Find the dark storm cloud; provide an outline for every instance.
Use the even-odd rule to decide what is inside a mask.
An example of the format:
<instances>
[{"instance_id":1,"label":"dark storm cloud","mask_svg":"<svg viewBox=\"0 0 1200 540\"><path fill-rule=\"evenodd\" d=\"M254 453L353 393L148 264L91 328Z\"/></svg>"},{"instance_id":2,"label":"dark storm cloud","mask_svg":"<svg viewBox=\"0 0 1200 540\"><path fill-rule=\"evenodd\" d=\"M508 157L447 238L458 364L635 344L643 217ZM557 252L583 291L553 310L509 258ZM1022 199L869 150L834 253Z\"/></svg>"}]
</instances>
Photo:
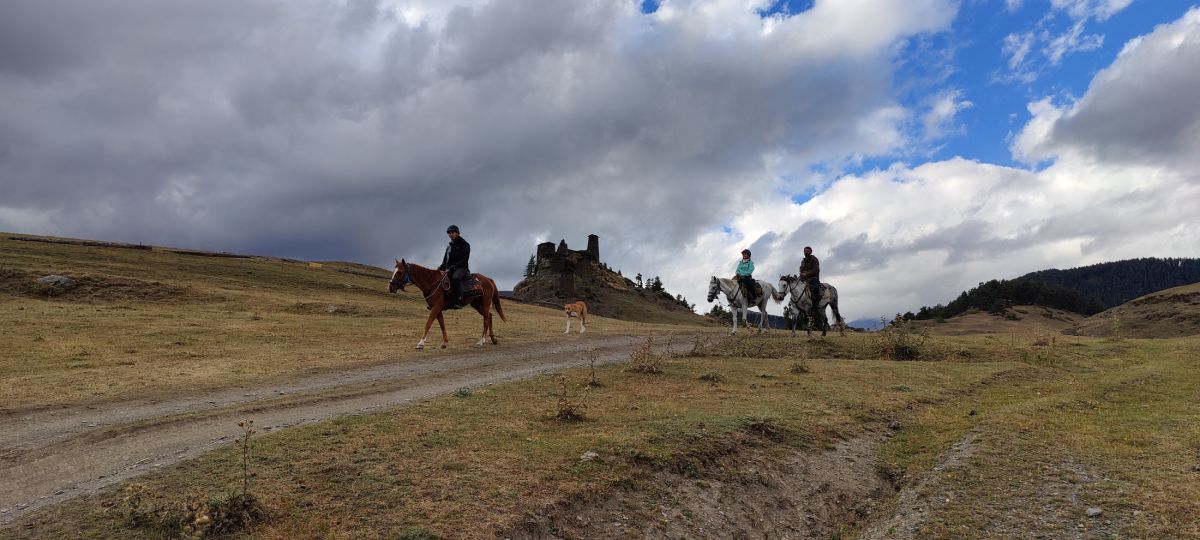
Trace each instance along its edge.
<instances>
[{"instance_id":1,"label":"dark storm cloud","mask_svg":"<svg viewBox=\"0 0 1200 540\"><path fill-rule=\"evenodd\" d=\"M757 189L774 182L768 156L799 164L890 152L898 141L864 136L894 131L889 91L888 45L899 37L945 25L950 15L921 19L912 13L950 13L944 1L884 2L851 35L828 31L815 17L838 16L832 3L764 29L758 14L734 2L721 5L732 15L716 21L688 2L673 3L674 15L645 15L631 2L508 1L449 8L433 17L412 21L402 3L156 2L134 0L7 2L0 11L0 173L0 229L313 258L344 258L385 265L394 256L433 263L441 254L444 226L456 222L475 246L473 264L511 286L537 241L564 238L575 248L591 233L601 234L606 259L618 267L651 266L656 258L753 203ZM820 38L803 23L823 27Z\"/></svg>"}]
</instances>

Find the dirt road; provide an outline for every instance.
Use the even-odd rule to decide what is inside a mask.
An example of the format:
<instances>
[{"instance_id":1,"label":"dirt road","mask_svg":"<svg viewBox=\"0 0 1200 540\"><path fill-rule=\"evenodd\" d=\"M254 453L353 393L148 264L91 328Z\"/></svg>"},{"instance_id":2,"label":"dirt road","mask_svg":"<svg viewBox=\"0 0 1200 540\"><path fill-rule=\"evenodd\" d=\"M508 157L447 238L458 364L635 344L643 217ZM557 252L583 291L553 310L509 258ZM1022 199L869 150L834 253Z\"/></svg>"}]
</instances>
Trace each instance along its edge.
<instances>
[{"instance_id":1,"label":"dirt road","mask_svg":"<svg viewBox=\"0 0 1200 540\"><path fill-rule=\"evenodd\" d=\"M407 360L361 369L307 376L273 385L229 389L205 394L175 396L168 399L115 402L100 405L0 414L0 505L0 523L7 523L31 511L88 493L233 442L240 434L237 422L252 418L258 431L263 432L391 407L468 387L477 387L587 365L587 351L595 349L597 364L624 361L633 347L643 342L643 336L586 336L556 344L493 347L423 360Z\"/></svg>"}]
</instances>

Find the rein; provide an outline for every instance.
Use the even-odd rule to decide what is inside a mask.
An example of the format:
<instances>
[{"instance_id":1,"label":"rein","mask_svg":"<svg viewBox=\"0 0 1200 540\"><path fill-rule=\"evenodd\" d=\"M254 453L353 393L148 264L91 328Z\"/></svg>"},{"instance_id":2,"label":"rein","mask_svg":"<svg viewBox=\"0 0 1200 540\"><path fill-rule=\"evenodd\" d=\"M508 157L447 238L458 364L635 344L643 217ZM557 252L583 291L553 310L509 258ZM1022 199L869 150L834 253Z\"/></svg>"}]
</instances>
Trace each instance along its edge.
<instances>
[{"instance_id":1,"label":"rein","mask_svg":"<svg viewBox=\"0 0 1200 540\"><path fill-rule=\"evenodd\" d=\"M405 284L416 284L412 281L411 274L410 265L406 262L403 266L404 270L400 280L390 280L389 283L402 289ZM427 295L423 294L424 300L428 302L441 288L448 278L448 273L441 272L442 276L439 282L435 283L431 293Z\"/></svg>"}]
</instances>

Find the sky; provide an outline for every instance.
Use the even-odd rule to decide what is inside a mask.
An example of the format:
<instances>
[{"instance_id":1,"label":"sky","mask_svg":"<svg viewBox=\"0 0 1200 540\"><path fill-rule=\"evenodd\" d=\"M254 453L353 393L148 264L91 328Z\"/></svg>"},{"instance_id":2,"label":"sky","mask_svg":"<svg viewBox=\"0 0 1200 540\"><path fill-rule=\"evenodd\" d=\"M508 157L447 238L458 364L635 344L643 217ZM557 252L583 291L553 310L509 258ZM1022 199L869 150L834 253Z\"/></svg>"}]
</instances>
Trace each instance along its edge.
<instances>
[{"instance_id":1,"label":"sky","mask_svg":"<svg viewBox=\"0 0 1200 540\"><path fill-rule=\"evenodd\" d=\"M1130 257L1200 257L1200 4L1173 0L489 0L282 1L0 0L0 231L119 241L317 260L350 260L389 268L396 257L436 267L445 248L445 227L456 223L472 246L471 268L512 289L539 242L564 240L576 250L597 233L603 260L626 275L659 276L670 293L683 295L703 313L709 276L732 276L741 248L752 248L760 279L796 272L806 245L821 259L822 280L838 287L847 319L877 318L947 301L983 281Z\"/></svg>"}]
</instances>

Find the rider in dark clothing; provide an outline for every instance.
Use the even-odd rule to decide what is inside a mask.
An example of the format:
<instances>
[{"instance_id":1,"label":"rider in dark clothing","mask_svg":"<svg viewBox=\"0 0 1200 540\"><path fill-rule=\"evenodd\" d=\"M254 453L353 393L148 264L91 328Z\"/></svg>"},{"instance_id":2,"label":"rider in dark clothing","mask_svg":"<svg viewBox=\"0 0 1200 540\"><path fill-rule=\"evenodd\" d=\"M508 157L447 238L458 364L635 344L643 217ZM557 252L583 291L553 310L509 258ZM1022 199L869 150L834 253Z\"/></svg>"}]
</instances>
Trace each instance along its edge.
<instances>
[{"instance_id":1,"label":"rider in dark clothing","mask_svg":"<svg viewBox=\"0 0 1200 540\"><path fill-rule=\"evenodd\" d=\"M819 304L821 291L819 278L820 270L819 261L816 257L812 255L812 248L806 246L803 250L805 255L801 263L799 270L799 276L807 285L812 303L812 315L816 320L817 305Z\"/></svg>"},{"instance_id":2,"label":"rider in dark clothing","mask_svg":"<svg viewBox=\"0 0 1200 540\"><path fill-rule=\"evenodd\" d=\"M450 239L442 264L437 269L447 271L452 289L452 301L451 310L462 306L462 281L470 275L469 265L470 249L470 244L460 236L459 228L455 225L450 225L446 231Z\"/></svg>"}]
</instances>

